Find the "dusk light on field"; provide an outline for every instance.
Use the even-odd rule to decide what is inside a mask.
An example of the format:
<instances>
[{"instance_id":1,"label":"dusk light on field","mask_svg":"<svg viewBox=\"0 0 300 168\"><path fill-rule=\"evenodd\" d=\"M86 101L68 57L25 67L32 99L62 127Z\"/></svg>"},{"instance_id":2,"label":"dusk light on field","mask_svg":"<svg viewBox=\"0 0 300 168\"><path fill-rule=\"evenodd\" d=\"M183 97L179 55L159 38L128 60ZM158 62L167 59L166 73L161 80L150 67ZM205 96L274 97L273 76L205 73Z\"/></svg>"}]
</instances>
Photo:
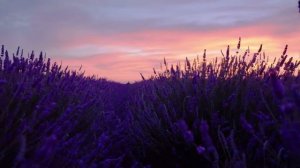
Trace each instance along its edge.
<instances>
[{"instance_id":1,"label":"dusk light on field","mask_svg":"<svg viewBox=\"0 0 300 168\"><path fill-rule=\"evenodd\" d=\"M300 168L300 0L127 0L0 0L0 168L200 168Z\"/></svg>"},{"instance_id":2,"label":"dusk light on field","mask_svg":"<svg viewBox=\"0 0 300 168\"><path fill-rule=\"evenodd\" d=\"M300 15L296 0L228 0L224 1L218 0L202 0L198 1L188 0L168 0L164 1L156 0L149 1L133 0L61 0L44 1L30 0L26 1L16 0L0 0L0 32L1 42L11 51L16 51L17 45L29 52L34 49L36 52L43 51L54 60L73 69L77 69L82 65L87 75L96 75L120 82L137 81L141 79L139 73L149 76L153 67L159 69L160 63L164 57L172 63L182 61L187 57L192 58L203 54L204 49L207 49L208 59L220 56L220 50L225 49L228 43L233 48L240 36L243 40L242 46L245 50L248 46L253 50L257 50L260 44L263 44L263 50L271 57L279 57L278 53L286 44L290 45L288 55L300 58L299 46L300 42Z\"/></svg>"}]
</instances>

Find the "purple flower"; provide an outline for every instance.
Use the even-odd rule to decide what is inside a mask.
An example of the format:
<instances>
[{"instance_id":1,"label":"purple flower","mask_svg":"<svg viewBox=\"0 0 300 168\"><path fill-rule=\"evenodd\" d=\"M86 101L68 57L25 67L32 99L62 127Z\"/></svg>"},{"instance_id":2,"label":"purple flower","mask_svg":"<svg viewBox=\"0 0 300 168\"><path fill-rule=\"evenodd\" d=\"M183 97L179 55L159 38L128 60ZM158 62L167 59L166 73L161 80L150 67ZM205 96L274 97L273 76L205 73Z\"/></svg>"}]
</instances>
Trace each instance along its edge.
<instances>
[{"instance_id":1,"label":"purple flower","mask_svg":"<svg viewBox=\"0 0 300 168\"><path fill-rule=\"evenodd\" d=\"M196 151L197 149L197 153L201 155L202 154L206 151L205 147L199 145L198 147L197 145Z\"/></svg>"},{"instance_id":2,"label":"purple flower","mask_svg":"<svg viewBox=\"0 0 300 168\"><path fill-rule=\"evenodd\" d=\"M188 143L193 143L194 141L194 137L192 131L189 130L188 126L184 120L180 120L175 123L175 124L177 128L178 129L180 134L183 136L184 140Z\"/></svg>"},{"instance_id":3,"label":"purple flower","mask_svg":"<svg viewBox=\"0 0 300 168\"><path fill-rule=\"evenodd\" d=\"M246 119L244 115L241 115L240 117L240 121L241 125L244 129L245 130L250 134L254 134L255 132L253 127Z\"/></svg>"},{"instance_id":4,"label":"purple flower","mask_svg":"<svg viewBox=\"0 0 300 168\"><path fill-rule=\"evenodd\" d=\"M278 98L282 99L284 96L285 92L284 85L283 85L281 80L279 79L275 70L271 71L270 75L273 88L275 94Z\"/></svg>"}]
</instances>

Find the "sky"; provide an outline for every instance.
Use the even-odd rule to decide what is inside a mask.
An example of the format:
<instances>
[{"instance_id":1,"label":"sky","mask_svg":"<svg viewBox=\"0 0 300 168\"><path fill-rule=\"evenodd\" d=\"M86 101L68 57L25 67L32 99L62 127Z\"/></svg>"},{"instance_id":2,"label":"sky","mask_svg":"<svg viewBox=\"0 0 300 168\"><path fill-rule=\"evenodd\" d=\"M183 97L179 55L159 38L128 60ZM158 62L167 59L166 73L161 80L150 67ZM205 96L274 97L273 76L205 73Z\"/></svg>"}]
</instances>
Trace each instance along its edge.
<instances>
[{"instance_id":1,"label":"sky","mask_svg":"<svg viewBox=\"0 0 300 168\"><path fill-rule=\"evenodd\" d=\"M44 1L36 0L0 0L0 44L5 46L11 54L19 46L29 53L33 49L37 54L41 51L46 53L48 57L64 66L68 65L70 69L77 69L82 65L86 75L94 75L118 82L131 82L140 80L140 72L147 78L153 73L152 68L158 69L164 58L170 63L176 63L183 60L187 57L191 59L203 54L204 49L207 49L207 55L208 59L222 56L219 50L225 50L228 44L234 49L240 36L242 40L242 49L250 48L253 52L258 49L260 44L263 44L263 51L270 57L280 56L286 44L290 45L287 54L296 58L300 58L300 16L297 0L159 0L53 0Z\"/></svg>"}]
</instances>

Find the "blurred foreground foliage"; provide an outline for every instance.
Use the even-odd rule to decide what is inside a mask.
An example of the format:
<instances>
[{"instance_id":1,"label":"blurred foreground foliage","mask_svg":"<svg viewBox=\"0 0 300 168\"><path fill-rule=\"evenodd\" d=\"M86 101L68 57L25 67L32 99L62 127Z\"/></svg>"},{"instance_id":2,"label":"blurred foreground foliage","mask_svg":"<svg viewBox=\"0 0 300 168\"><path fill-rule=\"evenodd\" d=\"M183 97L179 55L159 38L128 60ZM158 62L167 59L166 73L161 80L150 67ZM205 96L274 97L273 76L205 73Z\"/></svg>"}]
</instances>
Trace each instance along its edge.
<instances>
[{"instance_id":1,"label":"blurred foreground foliage","mask_svg":"<svg viewBox=\"0 0 300 168\"><path fill-rule=\"evenodd\" d=\"M262 52L262 45L257 52L252 53L248 50L240 52L240 40L233 55L229 46L219 59L208 63L205 50L202 59L197 58L192 61L186 59L184 65L169 65L164 59L164 69L158 73L155 69L153 76L140 82L132 84L121 84L94 77L86 77L82 71L72 71L46 59L42 52L37 58L33 52L26 57L20 49L11 56L2 45L0 62L0 167L7 167L191 167L295 167L300 166L300 121L299 112L300 104L299 61L287 56L287 45L279 58L271 61Z\"/></svg>"}]
</instances>

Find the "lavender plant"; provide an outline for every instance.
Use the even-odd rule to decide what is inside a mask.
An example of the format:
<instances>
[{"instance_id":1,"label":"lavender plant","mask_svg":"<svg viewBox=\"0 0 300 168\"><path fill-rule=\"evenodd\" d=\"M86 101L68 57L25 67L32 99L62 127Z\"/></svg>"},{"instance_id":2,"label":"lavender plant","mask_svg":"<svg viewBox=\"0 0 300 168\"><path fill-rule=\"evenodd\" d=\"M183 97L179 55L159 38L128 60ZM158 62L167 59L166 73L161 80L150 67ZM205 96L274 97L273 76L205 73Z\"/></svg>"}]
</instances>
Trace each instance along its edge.
<instances>
[{"instance_id":1,"label":"lavender plant","mask_svg":"<svg viewBox=\"0 0 300 168\"><path fill-rule=\"evenodd\" d=\"M292 57L288 58L286 46L280 58L271 63L262 51L262 44L256 53L251 54L249 49L240 55L241 39L237 46L237 52L230 54L229 46L220 61L207 62L205 50L201 62L198 58L192 61L187 59L183 68L178 65L168 65L164 59L165 69L160 72L154 71L154 75L149 79L144 81L143 89L136 100L132 110L135 118L133 128L138 132L148 132L137 137L133 135L138 143L143 143L144 156L140 158L147 163L151 163L158 168L162 163L169 167L195 167L202 165L210 167L299 167L299 150L299 117L299 61L294 61Z\"/></svg>"},{"instance_id":2,"label":"lavender plant","mask_svg":"<svg viewBox=\"0 0 300 168\"><path fill-rule=\"evenodd\" d=\"M221 51L222 57L208 62L205 50L201 60L197 58L193 60L186 59L184 65L169 65L164 59L164 69L160 71L154 70L153 76L147 79L141 74L143 81L131 84L121 84L94 77L86 77L82 71L72 71L48 60L42 52L37 58L33 52L25 57L21 49L10 55L2 45L0 60L0 167L7 167L191 167L295 167L300 166L299 159L300 140L299 123L300 94L299 77L299 61L287 56L287 45L279 58L272 61L262 52L262 44L254 54L248 50L241 52L241 40L239 40L236 51L232 54L229 45L225 52Z\"/></svg>"},{"instance_id":3,"label":"lavender plant","mask_svg":"<svg viewBox=\"0 0 300 168\"><path fill-rule=\"evenodd\" d=\"M0 93L0 163L1 167L70 167L110 165L116 165L118 161L124 153L122 142L127 138L122 136L123 128L118 115L112 110L111 98L106 96L112 93L114 84L103 79L97 79L94 77L85 77L83 72L71 71L55 63L51 64L50 59L46 59L42 52L36 59L34 52L26 57L18 50L11 58L2 45L2 50L0 60L0 82L1 80ZM114 159L108 163L107 159ZM116 141L110 141L113 137Z\"/></svg>"}]
</instances>

